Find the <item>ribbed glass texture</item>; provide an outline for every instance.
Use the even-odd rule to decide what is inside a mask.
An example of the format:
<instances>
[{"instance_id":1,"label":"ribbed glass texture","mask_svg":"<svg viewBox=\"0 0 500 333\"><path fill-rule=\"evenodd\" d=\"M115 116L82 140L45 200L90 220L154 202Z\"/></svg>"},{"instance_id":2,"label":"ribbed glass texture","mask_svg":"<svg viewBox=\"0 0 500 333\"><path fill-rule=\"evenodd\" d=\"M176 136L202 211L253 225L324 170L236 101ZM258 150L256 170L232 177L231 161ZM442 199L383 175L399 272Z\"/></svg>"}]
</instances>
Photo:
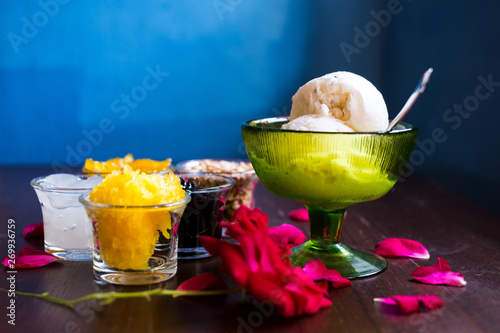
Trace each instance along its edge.
<instances>
[{"instance_id":1,"label":"ribbed glass texture","mask_svg":"<svg viewBox=\"0 0 500 333\"><path fill-rule=\"evenodd\" d=\"M392 132L368 133L334 133L281 130L281 125L288 119L281 117L247 121L242 126L242 134L248 156L260 180L268 190L279 196L299 201L311 208L327 212L343 209L354 203L377 199L387 193L394 185L405 166L414 148L419 130L410 124L401 123Z\"/></svg>"}]
</instances>

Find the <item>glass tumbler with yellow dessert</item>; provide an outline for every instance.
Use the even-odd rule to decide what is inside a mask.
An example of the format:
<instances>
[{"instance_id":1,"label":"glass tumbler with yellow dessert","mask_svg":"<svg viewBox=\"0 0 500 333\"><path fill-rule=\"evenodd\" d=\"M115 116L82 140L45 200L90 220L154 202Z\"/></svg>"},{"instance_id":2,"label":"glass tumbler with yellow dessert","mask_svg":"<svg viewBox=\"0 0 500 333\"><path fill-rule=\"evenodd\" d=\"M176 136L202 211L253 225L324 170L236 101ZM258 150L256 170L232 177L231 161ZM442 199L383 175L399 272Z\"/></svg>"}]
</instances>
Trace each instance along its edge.
<instances>
[{"instance_id":1,"label":"glass tumbler with yellow dessert","mask_svg":"<svg viewBox=\"0 0 500 333\"><path fill-rule=\"evenodd\" d=\"M183 190L179 177L172 173L164 174L146 174L127 166L121 171L114 171L105 177L101 184L95 186L91 193L82 195L79 200L84 206L92 222L94 241L94 255L93 262L94 272L97 278L110 283L125 285L141 285L161 282L174 276L177 270L177 228L185 207L190 200L190 195ZM161 248L157 246L161 235L163 240Z\"/></svg>"},{"instance_id":2,"label":"glass tumbler with yellow dessert","mask_svg":"<svg viewBox=\"0 0 500 333\"><path fill-rule=\"evenodd\" d=\"M389 132L385 131L389 123L386 105L381 93L367 80L355 74L346 72L335 72L310 81L299 89L292 99L291 116L247 121L242 126L242 133L247 153L258 177L265 187L274 194L302 202L309 211L311 239L292 250L291 264L303 266L311 259L318 258L330 269L336 269L343 277L353 278L371 275L384 270L388 264L384 259L374 254L351 248L340 242L343 219L346 208L353 204L379 198L385 194L393 187L404 168L415 146L418 130L415 126L402 122Z\"/></svg>"}]
</instances>

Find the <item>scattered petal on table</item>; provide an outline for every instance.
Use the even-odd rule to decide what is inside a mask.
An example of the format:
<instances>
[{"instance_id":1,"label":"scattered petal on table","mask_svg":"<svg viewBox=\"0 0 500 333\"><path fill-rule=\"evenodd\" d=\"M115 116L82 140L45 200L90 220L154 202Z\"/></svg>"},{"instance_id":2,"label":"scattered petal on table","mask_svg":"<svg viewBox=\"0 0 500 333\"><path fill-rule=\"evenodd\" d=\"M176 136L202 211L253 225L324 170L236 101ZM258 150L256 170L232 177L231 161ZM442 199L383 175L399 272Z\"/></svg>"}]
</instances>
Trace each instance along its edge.
<instances>
[{"instance_id":1,"label":"scattered petal on table","mask_svg":"<svg viewBox=\"0 0 500 333\"><path fill-rule=\"evenodd\" d=\"M455 286L466 286L466 281L461 273L456 273L451 271L448 263L442 258L438 258L438 263L430 267L419 267L412 272L411 275L412 277L421 282L431 284L443 284Z\"/></svg>"},{"instance_id":2,"label":"scattered petal on table","mask_svg":"<svg viewBox=\"0 0 500 333\"><path fill-rule=\"evenodd\" d=\"M52 262L59 260L59 258L47 252L37 250L28 246L21 249L18 254L13 256L13 259L8 256L3 260L2 264L10 269L24 269L41 267L46 265Z\"/></svg>"},{"instance_id":3,"label":"scattered petal on table","mask_svg":"<svg viewBox=\"0 0 500 333\"><path fill-rule=\"evenodd\" d=\"M407 314L415 312L431 310L440 308L444 306L444 302L438 297L434 295L419 295L415 296L401 295L396 295L385 298L375 298L373 302L378 302L390 307L395 307L399 309L404 313Z\"/></svg>"},{"instance_id":4,"label":"scattered petal on table","mask_svg":"<svg viewBox=\"0 0 500 333\"><path fill-rule=\"evenodd\" d=\"M312 259L305 265L304 270L309 277L314 280L326 280L330 281L334 288L339 288L349 286L351 286L352 282L349 279L343 278L339 272L335 270L330 270L318 259Z\"/></svg>"},{"instance_id":5,"label":"scattered petal on table","mask_svg":"<svg viewBox=\"0 0 500 333\"><path fill-rule=\"evenodd\" d=\"M290 249L303 243L306 238L303 232L295 226L287 224L282 224L281 226L269 228L269 236L279 247L282 251L281 255L286 255L291 253Z\"/></svg>"},{"instance_id":6,"label":"scattered petal on table","mask_svg":"<svg viewBox=\"0 0 500 333\"><path fill-rule=\"evenodd\" d=\"M29 224L24 228L23 232L23 236L27 238L32 237L44 236L43 222L38 222L40 223L33 224Z\"/></svg>"},{"instance_id":7,"label":"scattered petal on table","mask_svg":"<svg viewBox=\"0 0 500 333\"><path fill-rule=\"evenodd\" d=\"M308 212L306 208L301 208L303 209L294 210L289 213L289 218L290 218L297 221L309 221L309 216Z\"/></svg>"},{"instance_id":8,"label":"scattered petal on table","mask_svg":"<svg viewBox=\"0 0 500 333\"><path fill-rule=\"evenodd\" d=\"M429 259L430 257L429 253L425 247L420 243L416 241L408 239L402 238L387 238L377 244L375 247L374 253L384 257L406 257L424 259Z\"/></svg>"},{"instance_id":9,"label":"scattered petal on table","mask_svg":"<svg viewBox=\"0 0 500 333\"><path fill-rule=\"evenodd\" d=\"M206 272L193 277L185 281L178 286L177 290L186 291L211 290L224 290L228 289L227 286L221 278L210 272Z\"/></svg>"}]
</instances>

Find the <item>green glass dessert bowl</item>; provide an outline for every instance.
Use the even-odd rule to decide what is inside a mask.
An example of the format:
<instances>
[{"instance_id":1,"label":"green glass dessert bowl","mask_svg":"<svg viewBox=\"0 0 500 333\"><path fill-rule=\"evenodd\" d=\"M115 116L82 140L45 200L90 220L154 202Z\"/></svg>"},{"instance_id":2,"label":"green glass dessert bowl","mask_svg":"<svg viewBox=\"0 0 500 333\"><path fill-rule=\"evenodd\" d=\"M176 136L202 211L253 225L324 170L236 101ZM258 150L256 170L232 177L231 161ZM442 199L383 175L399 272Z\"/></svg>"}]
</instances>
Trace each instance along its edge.
<instances>
[{"instance_id":1,"label":"green glass dessert bowl","mask_svg":"<svg viewBox=\"0 0 500 333\"><path fill-rule=\"evenodd\" d=\"M405 166L415 146L419 130L411 124L400 123L390 132L369 132L335 133L285 130L280 128L289 119L285 117L277 117L246 121L242 126L242 134L247 154L260 181L271 192L281 197L297 200L305 205L309 213L311 239L303 244L292 249L291 265L303 267L311 259L320 259L328 268L337 270L343 277L351 279L375 274L387 268L387 262L380 256L348 247L340 242L343 219L346 208L353 204L377 199L384 195L394 186Z\"/></svg>"}]
</instances>

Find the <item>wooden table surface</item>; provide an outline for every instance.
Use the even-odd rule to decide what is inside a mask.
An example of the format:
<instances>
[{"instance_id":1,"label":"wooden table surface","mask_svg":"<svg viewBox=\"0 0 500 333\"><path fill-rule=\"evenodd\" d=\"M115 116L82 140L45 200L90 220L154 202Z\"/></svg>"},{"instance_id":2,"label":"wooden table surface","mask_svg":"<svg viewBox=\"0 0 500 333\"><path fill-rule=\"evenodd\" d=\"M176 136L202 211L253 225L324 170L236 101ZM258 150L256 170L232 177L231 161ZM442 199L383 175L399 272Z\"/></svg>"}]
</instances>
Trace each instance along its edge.
<instances>
[{"instance_id":1,"label":"wooden table surface","mask_svg":"<svg viewBox=\"0 0 500 333\"><path fill-rule=\"evenodd\" d=\"M0 293L0 332L249 332L315 332L500 332L500 217L432 183L414 175L396 185L394 190L379 200L355 205L348 208L342 235L343 242L359 249L372 251L376 243L387 237L400 237L414 239L424 244L431 254L430 260L389 259L387 270L375 276L354 280L351 287L329 290L333 305L313 315L287 319L263 312L254 305L250 297L242 298L241 294L201 298L172 298L168 296L154 297L150 299L125 299L103 306L91 301L80 304L73 310L41 300L22 296L15 297L15 326L8 324L7 310L11 298L5 293ZM22 232L25 225L41 221L41 211L35 193L28 183L32 178L50 173L49 167L0 167L0 255L3 259L7 253L7 220L14 219L16 227L16 251L27 245L43 250L43 239L23 239ZM73 299L98 291L128 291L143 290L156 287L123 287L99 284L94 280L91 262L75 262L65 261L53 263L43 268L19 270L15 274L15 288L19 291L38 293L48 292L55 297ZM446 304L442 309L408 315L400 315L386 312L373 303L373 298L395 295L415 295L430 294L439 296ZM463 274L468 284L464 287L426 285L412 280L410 273L418 266L430 266L436 263L438 257L446 258L452 270ZM263 186L259 185L256 191L256 205L269 214L271 226L289 222L308 232L307 223L290 221L287 216L289 210L301 208L301 204L271 195ZM194 261L180 261L177 276L163 284L168 288L176 288L178 284L192 276L209 271L217 273L220 261L217 257ZM8 289L8 269L2 269L0 288Z\"/></svg>"}]
</instances>

